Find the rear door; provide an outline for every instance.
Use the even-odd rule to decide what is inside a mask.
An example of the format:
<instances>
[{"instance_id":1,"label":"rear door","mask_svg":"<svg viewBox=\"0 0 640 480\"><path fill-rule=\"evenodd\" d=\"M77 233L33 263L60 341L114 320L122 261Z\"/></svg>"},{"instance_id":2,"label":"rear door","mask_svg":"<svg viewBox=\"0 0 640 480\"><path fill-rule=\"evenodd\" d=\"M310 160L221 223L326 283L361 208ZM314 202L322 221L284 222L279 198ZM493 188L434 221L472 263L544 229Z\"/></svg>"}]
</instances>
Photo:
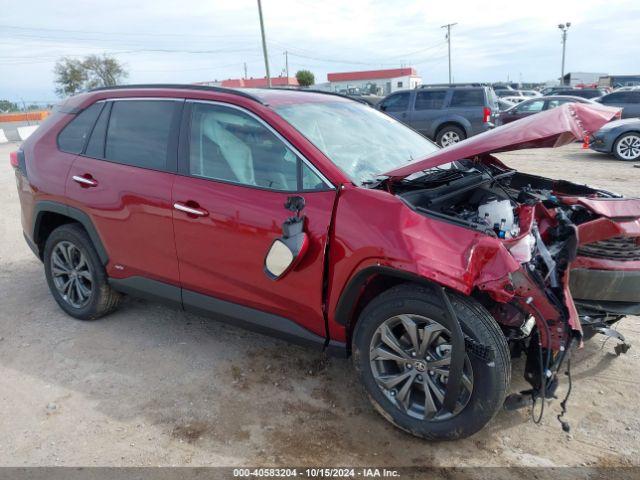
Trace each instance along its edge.
<instances>
[{"instance_id":1,"label":"rear door","mask_svg":"<svg viewBox=\"0 0 640 480\"><path fill-rule=\"evenodd\" d=\"M627 118L640 117L640 91L626 91L625 94L625 106L623 112L623 116Z\"/></svg>"},{"instance_id":2,"label":"rear door","mask_svg":"<svg viewBox=\"0 0 640 480\"><path fill-rule=\"evenodd\" d=\"M265 312L294 322L323 338L326 334L322 309L322 291L324 251L336 190L291 144L253 113L239 107L215 102L187 101L181 135L179 172L173 190L173 217L185 309L216 311L221 308L238 312ZM307 204L303 212L306 218L305 227L310 239L309 250L296 268L277 281L270 280L264 272L264 260L272 242L282 234L282 224L292 213L283 207L290 196L302 196ZM248 313L255 319L260 313Z\"/></svg>"},{"instance_id":3,"label":"rear door","mask_svg":"<svg viewBox=\"0 0 640 480\"><path fill-rule=\"evenodd\" d=\"M449 114L461 116L471 123L472 130L471 135L479 132L482 130L484 114L485 101L485 97L483 89L479 88L468 89L464 88L453 89L451 99L449 105Z\"/></svg>"},{"instance_id":4,"label":"rear door","mask_svg":"<svg viewBox=\"0 0 640 480\"><path fill-rule=\"evenodd\" d=\"M433 137L435 130L434 125L434 121L442 115L447 93L447 89L422 89L416 91L414 107L410 113L409 120L410 125L421 133L426 136Z\"/></svg>"},{"instance_id":5,"label":"rear door","mask_svg":"<svg viewBox=\"0 0 640 480\"><path fill-rule=\"evenodd\" d=\"M171 190L176 170L178 131L183 100L169 99L118 99L99 103L101 110L88 140L72 165L67 182L66 193L72 205L88 214L106 248L109 258L107 272L111 278L143 277L179 286L178 267L172 221Z\"/></svg>"}]
</instances>

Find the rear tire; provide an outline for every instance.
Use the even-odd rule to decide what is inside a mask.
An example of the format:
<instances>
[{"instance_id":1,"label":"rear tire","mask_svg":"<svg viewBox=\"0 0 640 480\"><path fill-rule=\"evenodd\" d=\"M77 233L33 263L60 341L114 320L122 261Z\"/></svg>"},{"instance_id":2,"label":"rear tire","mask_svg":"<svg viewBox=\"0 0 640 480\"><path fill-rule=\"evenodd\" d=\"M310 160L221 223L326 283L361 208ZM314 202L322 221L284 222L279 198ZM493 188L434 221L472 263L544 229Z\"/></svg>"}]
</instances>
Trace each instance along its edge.
<instances>
[{"instance_id":1,"label":"rear tire","mask_svg":"<svg viewBox=\"0 0 640 480\"><path fill-rule=\"evenodd\" d=\"M636 161L640 159L640 133L631 132L621 135L615 142L613 148L613 154L618 160L627 161Z\"/></svg>"},{"instance_id":2,"label":"rear tire","mask_svg":"<svg viewBox=\"0 0 640 480\"><path fill-rule=\"evenodd\" d=\"M438 131L436 138L436 143L441 146L444 147L454 144L466 139L466 135L464 131L460 128L456 126L451 125L447 125Z\"/></svg>"},{"instance_id":3,"label":"rear tire","mask_svg":"<svg viewBox=\"0 0 640 480\"><path fill-rule=\"evenodd\" d=\"M82 320L95 320L111 312L118 306L121 296L109 286L105 270L86 231L79 224L71 223L56 228L49 236L46 242L44 252L44 262L46 279L51 292L58 305L68 314L75 318Z\"/></svg>"},{"instance_id":4,"label":"rear tire","mask_svg":"<svg viewBox=\"0 0 640 480\"><path fill-rule=\"evenodd\" d=\"M448 320L440 300L431 289L411 284L402 284L386 291L371 301L361 313L353 335L353 360L356 371L365 388L372 403L382 416L402 430L427 440L452 440L468 437L483 428L502 407L509 387L511 371L509 350L504 336L497 323L481 305L471 298L448 293L464 334L482 344L494 348L495 361L487 362L473 355L467 355L460 396L453 413L446 413L441 407L442 392L446 390L446 367ZM399 362L389 354L388 332L395 336L406 355ZM419 327L415 331L419 346L432 342L415 355L414 341L409 332L412 328L409 318ZM398 376L406 376L407 380L394 384ZM425 393L429 389L431 401Z\"/></svg>"}]
</instances>

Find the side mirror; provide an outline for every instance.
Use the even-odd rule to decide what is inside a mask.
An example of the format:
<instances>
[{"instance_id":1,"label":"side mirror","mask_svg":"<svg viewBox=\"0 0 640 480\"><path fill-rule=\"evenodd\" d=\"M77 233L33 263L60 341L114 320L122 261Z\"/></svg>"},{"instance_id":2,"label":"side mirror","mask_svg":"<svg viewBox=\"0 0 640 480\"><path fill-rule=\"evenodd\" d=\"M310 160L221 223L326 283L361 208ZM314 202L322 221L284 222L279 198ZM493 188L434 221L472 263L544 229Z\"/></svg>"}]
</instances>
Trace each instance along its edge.
<instances>
[{"instance_id":1,"label":"side mirror","mask_svg":"<svg viewBox=\"0 0 640 480\"><path fill-rule=\"evenodd\" d=\"M273 241L267 253L264 263L264 273L272 280L277 280L281 278L294 268L302 259L308 249L309 243L308 235L304 231L304 223L305 217L299 214L304 207L304 199L301 197L289 197L285 206L288 209L296 212L296 216L288 218L283 225L283 235Z\"/></svg>"},{"instance_id":2,"label":"side mirror","mask_svg":"<svg viewBox=\"0 0 640 480\"><path fill-rule=\"evenodd\" d=\"M383 105L380 105L379 108L381 111L385 111L387 110L387 106Z\"/></svg>"}]
</instances>

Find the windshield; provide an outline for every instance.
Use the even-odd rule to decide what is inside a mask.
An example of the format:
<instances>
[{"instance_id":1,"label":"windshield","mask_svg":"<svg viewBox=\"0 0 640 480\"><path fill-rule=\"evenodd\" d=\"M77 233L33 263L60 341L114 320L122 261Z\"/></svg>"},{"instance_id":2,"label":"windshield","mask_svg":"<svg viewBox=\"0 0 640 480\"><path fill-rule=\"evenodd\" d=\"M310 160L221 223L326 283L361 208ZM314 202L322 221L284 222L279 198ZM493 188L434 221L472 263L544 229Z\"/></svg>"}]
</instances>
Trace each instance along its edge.
<instances>
[{"instance_id":1,"label":"windshield","mask_svg":"<svg viewBox=\"0 0 640 480\"><path fill-rule=\"evenodd\" d=\"M273 107L277 112L307 138L352 179L358 185L374 180L382 173L402 166L413 161L421 159L439 149L436 145L421 135L388 116L368 106L355 102L337 101L333 102L286 104Z\"/></svg>"}]
</instances>

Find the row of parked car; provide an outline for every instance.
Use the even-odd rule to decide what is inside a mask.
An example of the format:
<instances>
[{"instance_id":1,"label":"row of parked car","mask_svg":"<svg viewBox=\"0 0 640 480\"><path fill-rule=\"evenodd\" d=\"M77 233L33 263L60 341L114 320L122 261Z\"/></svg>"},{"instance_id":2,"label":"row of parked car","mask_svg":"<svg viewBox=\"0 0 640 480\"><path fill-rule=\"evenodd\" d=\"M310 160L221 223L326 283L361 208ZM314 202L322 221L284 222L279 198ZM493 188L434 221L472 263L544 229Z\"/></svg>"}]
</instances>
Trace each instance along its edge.
<instances>
[{"instance_id":1,"label":"row of parked car","mask_svg":"<svg viewBox=\"0 0 640 480\"><path fill-rule=\"evenodd\" d=\"M490 86L453 86L431 87L427 86L417 89L394 92L386 97L377 104L378 109L408 125L444 147L451 145L474 135L528 116L557 107L565 103L597 103L622 108L621 119L634 119L640 116L640 90L616 91L603 95L600 89L571 89L557 90L551 95L542 96L540 92L529 90L518 91L505 89L496 91ZM619 160L640 160L640 120L616 123L613 128L608 126L608 130L618 136L611 138L611 134L604 136L595 136L591 145L595 150L614 154ZM506 108L501 108L502 102L509 98L519 98L518 103L514 103Z\"/></svg>"}]
</instances>

